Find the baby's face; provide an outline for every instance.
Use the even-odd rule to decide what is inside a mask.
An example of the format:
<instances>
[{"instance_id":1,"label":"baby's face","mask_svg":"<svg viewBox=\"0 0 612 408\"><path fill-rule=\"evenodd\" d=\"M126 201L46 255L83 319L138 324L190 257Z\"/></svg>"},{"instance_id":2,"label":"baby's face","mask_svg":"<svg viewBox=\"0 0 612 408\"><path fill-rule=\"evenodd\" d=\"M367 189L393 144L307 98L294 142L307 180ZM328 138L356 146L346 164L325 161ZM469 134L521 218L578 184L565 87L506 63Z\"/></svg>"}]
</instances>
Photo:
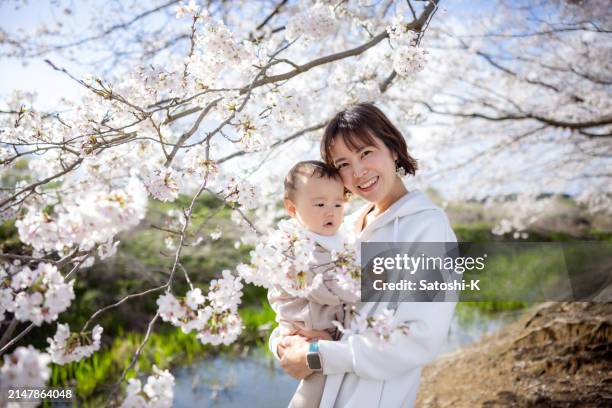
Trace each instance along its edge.
<instances>
[{"instance_id":1,"label":"baby's face","mask_svg":"<svg viewBox=\"0 0 612 408\"><path fill-rule=\"evenodd\" d=\"M304 177L300 182L294 195L294 200L291 201L295 207L295 217L304 227L313 232L321 235L330 236L336 234L342 223L343 217L345 199L344 198L344 186L340 180L323 177L311 176L313 177Z\"/></svg>"}]
</instances>

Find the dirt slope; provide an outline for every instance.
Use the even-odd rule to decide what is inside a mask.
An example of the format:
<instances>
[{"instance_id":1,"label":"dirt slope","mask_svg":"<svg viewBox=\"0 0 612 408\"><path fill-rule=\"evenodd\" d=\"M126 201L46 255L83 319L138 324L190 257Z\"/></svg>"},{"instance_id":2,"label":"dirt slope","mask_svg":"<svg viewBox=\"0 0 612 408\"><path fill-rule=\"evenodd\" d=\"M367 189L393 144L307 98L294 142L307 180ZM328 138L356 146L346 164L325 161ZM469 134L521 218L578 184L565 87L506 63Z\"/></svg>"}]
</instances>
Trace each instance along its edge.
<instances>
[{"instance_id":1,"label":"dirt slope","mask_svg":"<svg viewBox=\"0 0 612 408\"><path fill-rule=\"evenodd\" d=\"M442 356L424 370L417 404L417 408L470 407L612 407L612 303L546 303L532 310L522 319L464 349Z\"/></svg>"}]
</instances>

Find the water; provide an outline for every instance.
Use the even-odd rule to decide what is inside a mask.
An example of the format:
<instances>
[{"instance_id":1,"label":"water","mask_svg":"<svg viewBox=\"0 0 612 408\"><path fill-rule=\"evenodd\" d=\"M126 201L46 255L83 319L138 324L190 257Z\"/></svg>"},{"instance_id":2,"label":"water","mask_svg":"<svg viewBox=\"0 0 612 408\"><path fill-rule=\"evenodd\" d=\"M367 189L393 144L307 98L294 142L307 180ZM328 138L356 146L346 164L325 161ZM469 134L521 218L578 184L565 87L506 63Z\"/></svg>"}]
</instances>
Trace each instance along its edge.
<instances>
[{"instance_id":1,"label":"water","mask_svg":"<svg viewBox=\"0 0 612 408\"><path fill-rule=\"evenodd\" d=\"M525 312L522 310L496 313L497 314L484 313L475 308L470 308L468 313L461 315L455 314L449 332L449 336L442 348L440 353L442 354L454 351L461 347L477 341L482 335L493 332L514 321Z\"/></svg>"},{"instance_id":2,"label":"water","mask_svg":"<svg viewBox=\"0 0 612 408\"><path fill-rule=\"evenodd\" d=\"M174 407L214 407L225 408L264 407L268 408L281 407L286 407L297 386L298 381L287 375L281 370L276 360L262 349L256 349L246 357L238 357L220 356L197 363L191 366L178 369L173 373L176 381Z\"/></svg>"},{"instance_id":3,"label":"water","mask_svg":"<svg viewBox=\"0 0 612 408\"><path fill-rule=\"evenodd\" d=\"M278 407L286 407L297 386L298 382L283 372L274 358L263 349L256 349L244 357L219 356L199 362L187 367L180 368L173 371L176 381L174 407L185 407L241 408L246 406L271 408ZM492 315L470 310L469 316L456 314L451 325L450 333L441 353L447 353L475 341L484 334L494 331L517 318L521 314L515 312Z\"/></svg>"}]
</instances>

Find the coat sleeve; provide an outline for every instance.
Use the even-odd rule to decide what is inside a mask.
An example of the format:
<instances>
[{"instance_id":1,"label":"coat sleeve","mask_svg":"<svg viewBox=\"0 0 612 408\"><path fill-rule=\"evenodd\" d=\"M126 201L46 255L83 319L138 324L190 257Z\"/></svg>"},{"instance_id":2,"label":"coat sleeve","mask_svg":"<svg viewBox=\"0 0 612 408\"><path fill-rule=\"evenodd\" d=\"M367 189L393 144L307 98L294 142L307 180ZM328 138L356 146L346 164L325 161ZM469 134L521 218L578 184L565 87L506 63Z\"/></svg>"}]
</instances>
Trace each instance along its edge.
<instances>
[{"instance_id":1,"label":"coat sleeve","mask_svg":"<svg viewBox=\"0 0 612 408\"><path fill-rule=\"evenodd\" d=\"M395 333L388 342L380 342L367 333L351 335L339 342L319 341L319 346L324 374L329 375L351 372L364 379L371 380L385 380L392 379L429 363L434 359L446 339L455 306L455 302L404 302L399 304L395 316L396 321L409 324L408 334ZM440 210L436 210L423 221L423 232L415 236L409 233L402 239L423 242L456 242L455 236L444 213Z\"/></svg>"}]
</instances>

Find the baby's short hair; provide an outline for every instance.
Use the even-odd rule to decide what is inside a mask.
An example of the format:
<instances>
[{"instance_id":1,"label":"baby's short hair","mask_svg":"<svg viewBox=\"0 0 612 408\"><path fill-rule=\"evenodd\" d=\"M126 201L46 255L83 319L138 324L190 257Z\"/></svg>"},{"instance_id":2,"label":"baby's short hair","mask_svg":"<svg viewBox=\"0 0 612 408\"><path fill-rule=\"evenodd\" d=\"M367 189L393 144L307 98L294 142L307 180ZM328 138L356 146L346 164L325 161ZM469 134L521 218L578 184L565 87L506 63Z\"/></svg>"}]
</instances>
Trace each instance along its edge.
<instances>
[{"instance_id":1,"label":"baby's short hair","mask_svg":"<svg viewBox=\"0 0 612 408\"><path fill-rule=\"evenodd\" d=\"M284 197L293 200L296 190L297 192L299 181L299 177L313 177L333 179L340 181L342 181L337 169L321 161L311 160L298 162L290 169L284 180Z\"/></svg>"}]
</instances>

